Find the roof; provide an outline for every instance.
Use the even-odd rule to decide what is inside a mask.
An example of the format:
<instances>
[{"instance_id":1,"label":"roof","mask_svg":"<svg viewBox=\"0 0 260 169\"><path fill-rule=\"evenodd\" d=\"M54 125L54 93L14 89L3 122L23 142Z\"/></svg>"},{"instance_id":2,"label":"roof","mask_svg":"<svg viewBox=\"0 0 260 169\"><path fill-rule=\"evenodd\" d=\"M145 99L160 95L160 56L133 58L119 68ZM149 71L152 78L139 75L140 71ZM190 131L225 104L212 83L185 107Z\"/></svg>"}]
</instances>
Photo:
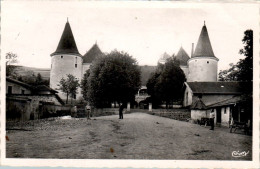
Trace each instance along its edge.
<instances>
[{"instance_id":1,"label":"roof","mask_svg":"<svg viewBox=\"0 0 260 169\"><path fill-rule=\"evenodd\" d=\"M244 87L246 82L185 82L186 85L188 85L194 94L241 94L242 92L243 87Z\"/></svg>"},{"instance_id":2,"label":"roof","mask_svg":"<svg viewBox=\"0 0 260 169\"><path fill-rule=\"evenodd\" d=\"M57 48L55 52L50 55L52 56L58 54L75 54L81 56L81 55L78 51L74 37L69 23L68 21L66 24L60 40Z\"/></svg>"},{"instance_id":3,"label":"roof","mask_svg":"<svg viewBox=\"0 0 260 169\"><path fill-rule=\"evenodd\" d=\"M182 48L184 47L181 47L178 52L176 56L175 57L176 59L180 61L180 65L185 66L187 66L187 62L190 58L186 51Z\"/></svg>"},{"instance_id":4,"label":"roof","mask_svg":"<svg viewBox=\"0 0 260 169\"><path fill-rule=\"evenodd\" d=\"M192 58L195 57L215 57L210 41L206 26L205 24L202 28L198 41L197 45L196 46L194 54L193 53Z\"/></svg>"},{"instance_id":5,"label":"roof","mask_svg":"<svg viewBox=\"0 0 260 169\"><path fill-rule=\"evenodd\" d=\"M159 60L157 61L160 63L164 64L165 63L167 59L171 57L168 53L164 52L161 56Z\"/></svg>"},{"instance_id":6,"label":"roof","mask_svg":"<svg viewBox=\"0 0 260 169\"><path fill-rule=\"evenodd\" d=\"M242 97L240 96L234 96L234 97L224 100L221 101L207 106L209 108L218 107L230 105L235 104L242 101Z\"/></svg>"},{"instance_id":7,"label":"roof","mask_svg":"<svg viewBox=\"0 0 260 169\"><path fill-rule=\"evenodd\" d=\"M6 81L14 83L24 87L28 89L32 89L32 86L28 84L15 79L8 77L6 77Z\"/></svg>"},{"instance_id":8,"label":"roof","mask_svg":"<svg viewBox=\"0 0 260 169\"><path fill-rule=\"evenodd\" d=\"M207 107L201 99L199 99L193 103L190 108L193 109L206 110L207 108Z\"/></svg>"},{"instance_id":9,"label":"roof","mask_svg":"<svg viewBox=\"0 0 260 169\"><path fill-rule=\"evenodd\" d=\"M96 57L103 54L102 52L96 43L86 52L86 53L83 57L83 63L92 63L93 61L93 59L94 61Z\"/></svg>"},{"instance_id":10,"label":"roof","mask_svg":"<svg viewBox=\"0 0 260 169\"><path fill-rule=\"evenodd\" d=\"M37 92L38 91L50 91L52 93L59 93L55 90L54 90L51 88L45 85L39 85L35 87L35 91Z\"/></svg>"}]
</instances>

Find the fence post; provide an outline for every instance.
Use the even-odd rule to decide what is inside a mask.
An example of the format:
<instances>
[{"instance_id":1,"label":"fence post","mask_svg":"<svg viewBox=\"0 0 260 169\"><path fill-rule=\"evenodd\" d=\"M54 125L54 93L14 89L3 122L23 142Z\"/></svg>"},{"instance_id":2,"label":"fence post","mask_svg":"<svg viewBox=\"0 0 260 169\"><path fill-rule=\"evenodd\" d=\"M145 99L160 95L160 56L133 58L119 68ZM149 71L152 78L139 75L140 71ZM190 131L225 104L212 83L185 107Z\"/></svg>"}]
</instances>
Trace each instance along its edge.
<instances>
[{"instance_id":1,"label":"fence post","mask_svg":"<svg viewBox=\"0 0 260 169\"><path fill-rule=\"evenodd\" d=\"M152 112L152 103L149 103L149 111Z\"/></svg>"}]
</instances>

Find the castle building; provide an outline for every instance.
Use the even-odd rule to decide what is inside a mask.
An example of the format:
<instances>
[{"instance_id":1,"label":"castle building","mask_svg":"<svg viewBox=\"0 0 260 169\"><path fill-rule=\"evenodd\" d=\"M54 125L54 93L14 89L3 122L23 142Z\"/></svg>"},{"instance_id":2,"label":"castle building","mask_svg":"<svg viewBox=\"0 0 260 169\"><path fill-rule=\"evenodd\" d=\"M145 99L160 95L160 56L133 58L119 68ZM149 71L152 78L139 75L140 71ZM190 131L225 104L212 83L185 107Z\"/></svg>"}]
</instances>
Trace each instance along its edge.
<instances>
[{"instance_id":1,"label":"castle building","mask_svg":"<svg viewBox=\"0 0 260 169\"><path fill-rule=\"evenodd\" d=\"M218 61L219 60L214 54L210 41L205 23L204 22L204 26L202 28L194 54L192 51L192 55L191 57L188 61L188 74L187 81L192 82L215 82L217 81Z\"/></svg>"},{"instance_id":2,"label":"castle building","mask_svg":"<svg viewBox=\"0 0 260 169\"><path fill-rule=\"evenodd\" d=\"M195 50L194 54L193 51L193 43L192 46L191 59L185 50L181 47L178 52L176 56L174 56L180 63L180 68L182 69L186 76L188 82L215 82L217 81L218 61L219 60L214 54L210 41L207 29L205 23L201 31ZM159 60L160 63L164 64L166 60L166 55L165 52Z\"/></svg>"},{"instance_id":3,"label":"castle building","mask_svg":"<svg viewBox=\"0 0 260 169\"><path fill-rule=\"evenodd\" d=\"M66 95L62 93L59 89L59 83L62 78L66 78L68 74L75 76L80 82L85 72L89 67L92 62L98 55L102 54L102 53L97 44L94 44L92 48L83 56L79 53L69 22L67 21L56 51L49 56L51 56L51 60L50 83L50 88L57 90L59 92L59 96L63 99L66 99ZM77 92L78 94L73 99L77 99L81 98L82 94L81 93L81 89L79 88Z\"/></svg>"}]
</instances>

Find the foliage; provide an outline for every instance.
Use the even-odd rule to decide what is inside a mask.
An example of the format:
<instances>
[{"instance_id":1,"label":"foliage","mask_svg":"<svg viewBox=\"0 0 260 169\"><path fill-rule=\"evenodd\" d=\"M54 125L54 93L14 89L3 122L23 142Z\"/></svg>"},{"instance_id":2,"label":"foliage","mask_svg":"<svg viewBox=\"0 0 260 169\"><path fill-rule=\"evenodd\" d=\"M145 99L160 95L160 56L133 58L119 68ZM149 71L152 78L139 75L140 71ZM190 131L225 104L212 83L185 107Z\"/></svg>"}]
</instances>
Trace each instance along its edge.
<instances>
[{"instance_id":1,"label":"foliage","mask_svg":"<svg viewBox=\"0 0 260 169\"><path fill-rule=\"evenodd\" d=\"M172 57L168 59L164 65L162 64L158 64L156 72L152 74L150 78L147 83L147 91L151 96L153 101L156 100L156 101L160 100L166 102L166 107L168 108L169 103L180 100L182 97L182 93L183 85L186 80L185 74L179 66L179 62L175 59Z\"/></svg>"},{"instance_id":2,"label":"foliage","mask_svg":"<svg viewBox=\"0 0 260 169\"><path fill-rule=\"evenodd\" d=\"M244 37L242 40L243 44L245 44L244 48L242 49L240 49L239 53L244 55L245 57L244 59L240 59L240 61L236 64L230 64L230 68L229 69L220 71L219 76L219 80L222 81L237 81L252 82L253 78L253 31L251 30L246 30L244 33Z\"/></svg>"},{"instance_id":3,"label":"foliage","mask_svg":"<svg viewBox=\"0 0 260 169\"><path fill-rule=\"evenodd\" d=\"M17 60L17 56L18 58L17 54L11 53L13 52L8 52L6 55L6 76L11 76L9 77L16 78L17 76L17 74L15 70L16 66L14 65L12 65L18 62Z\"/></svg>"},{"instance_id":4,"label":"foliage","mask_svg":"<svg viewBox=\"0 0 260 169\"><path fill-rule=\"evenodd\" d=\"M81 92L84 100L87 101L88 101L87 93L88 91L88 78L90 75L90 69L88 69L84 74L83 79L81 81L81 90L82 88Z\"/></svg>"},{"instance_id":5,"label":"foliage","mask_svg":"<svg viewBox=\"0 0 260 169\"><path fill-rule=\"evenodd\" d=\"M17 78L18 80L33 86L42 85L50 86L49 85L49 80L47 80L43 79L40 73L36 74L38 75L36 77L33 71L28 71L26 76L20 76Z\"/></svg>"},{"instance_id":6,"label":"foliage","mask_svg":"<svg viewBox=\"0 0 260 169\"><path fill-rule=\"evenodd\" d=\"M135 95L139 88L141 83L140 80L140 70L135 59L133 59L128 53L120 52L115 50L110 53L100 57L94 61L93 65L90 69L90 72L87 83L88 88L87 97L92 104L96 107L104 107L108 105L113 102L124 103L130 101L134 99Z\"/></svg>"},{"instance_id":7,"label":"foliage","mask_svg":"<svg viewBox=\"0 0 260 169\"><path fill-rule=\"evenodd\" d=\"M60 87L59 89L64 93L65 93L67 97L66 98L66 104L68 103L68 99L69 95L71 97L71 101L74 96L76 96L78 87L80 86L79 81L76 77L70 74L68 74L66 79L62 78L60 81L58 86Z\"/></svg>"}]
</instances>

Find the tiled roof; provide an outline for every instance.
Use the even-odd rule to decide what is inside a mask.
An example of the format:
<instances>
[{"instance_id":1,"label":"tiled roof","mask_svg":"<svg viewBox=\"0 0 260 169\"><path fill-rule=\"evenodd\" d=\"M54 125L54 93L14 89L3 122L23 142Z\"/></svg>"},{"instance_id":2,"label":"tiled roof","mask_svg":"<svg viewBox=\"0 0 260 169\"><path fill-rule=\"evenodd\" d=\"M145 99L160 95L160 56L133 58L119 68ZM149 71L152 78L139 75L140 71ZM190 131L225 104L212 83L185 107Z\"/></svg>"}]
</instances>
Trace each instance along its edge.
<instances>
[{"instance_id":1,"label":"tiled roof","mask_svg":"<svg viewBox=\"0 0 260 169\"><path fill-rule=\"evenodd\" d=\"M207 107L203 102L201 99L199 99L193 103L190 108L193 109L206 110L207 108Z\"/></svg>"},{"instance_id":2,"label":"tiled roof","mask_svg":"<svg viewBox=\"0 0 260 169\"><path fill-rule=\"evenodd\" d=\"M74 37L69 23L68 21L66 24L60 40L57 48L55 52L50 55L52 56L58 54L75 54L81 56L79 52L78 51Z\"/></svg>"},{"instance_id":3,"label":"tiled roof","mask_svg":"<svg viewBox=\"0 0 260 169\"><path fill-rule=\"evenodd\" d=\"M230 105L235 104L242 101L242 97L240 96L234 96L234 97L224 100L221 101L207 106L209 108L218 107Z\"/></svg>"},{"instance_id":4,"label":"tiled roof","mask_svg":"<svg viewBox=\"0 0 260 169\"><path fill-rule=\"evenodd\" d=\"M202 28L198 41L196 46L195 51L192 57L215 57L210 41L206 26L204 25Z\"/></svg>"},{"instance_id":5,"label":"tiled roof","mask_svg":"<svg viewBox=\"0 0 260 169\"><path fill-rule=\"evenodd\" d=\"M86 51L88 52L83 56L83 63L92 63L95 58L98 57L98 56L103 54L102 52L96 43L95 43L90 50Z\"/></svg>"},{"instance_id":6,"label":"tiled roof","mask_svg":"<svg viewBox=\"0 0 260 169\"><path fill-rule=\"evenodd\" d=\"M190 88L194 94L241 94L243 89L246 85L250 85L249 83L243 82L185 82Z\"/></svg>"},{"instance_id":7,"label":"tiled roof","mask_svg":"<svg viewBox=\"0 0 260 169\"><path fill-rule=\"evenodd\" d=\"M50 91L52 93L59 93L57 91L52 89L49 87L45 85L39 85L35 87L35 91L37 92L38 91Z\"/></svg>"},{"instance_id":8,"label":"tiled roof","mask_svg":"<svg viewBox=\"0 0 260 169\"><path fill-rule=\"evenodd\" d=\"M187 66L187 62L190 58L186 51L181 47L176 56L175 57L176 59L180 61L180 65L183 66Z\"/></svg>"},{"instance_id":9,"label":"tiled roof","mask_svg":"<svg viewBox=\"0 0 260 169\"><path fill-rule=\"evenodd\" d=\"M32 86L28 84L15 79L8 77L6 77L6 81L14 83L22 86L28 89L32 89L33 87Z\"/></svg>"}]
</instances>

